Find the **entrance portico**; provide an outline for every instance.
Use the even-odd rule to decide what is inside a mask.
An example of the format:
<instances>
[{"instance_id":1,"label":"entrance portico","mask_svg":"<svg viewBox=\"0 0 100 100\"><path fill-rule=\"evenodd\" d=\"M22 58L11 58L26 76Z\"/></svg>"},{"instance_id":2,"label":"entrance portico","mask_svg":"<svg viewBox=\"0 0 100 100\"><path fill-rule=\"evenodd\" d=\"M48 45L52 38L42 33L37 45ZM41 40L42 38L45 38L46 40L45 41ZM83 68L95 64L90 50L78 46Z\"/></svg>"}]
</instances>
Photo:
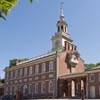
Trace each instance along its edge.
<instances>
[{"instance_id":1,"label":"entrance portico","mask_svg":"<svg viewBox=\"0 0 100 100\"><path fill-rule=\"evenodd\" d=\"M76 74L72 74L59 77L59 86L58 84L59 88L59 93L58 93L60 97L72 97L79 96L80 98L81 94L81 91L84 90L84 95L86 95L86 74L82 73L78 73Z\"/></svg>"}]
</instances>

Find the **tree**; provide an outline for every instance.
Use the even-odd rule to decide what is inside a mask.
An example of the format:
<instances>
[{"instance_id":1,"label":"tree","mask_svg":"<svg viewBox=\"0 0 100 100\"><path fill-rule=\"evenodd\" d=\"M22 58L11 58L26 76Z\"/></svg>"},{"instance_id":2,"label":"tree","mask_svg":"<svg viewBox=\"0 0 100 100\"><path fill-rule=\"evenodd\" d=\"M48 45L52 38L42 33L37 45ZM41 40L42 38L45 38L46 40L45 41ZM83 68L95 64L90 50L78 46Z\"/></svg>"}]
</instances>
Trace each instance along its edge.
<instances>
[{"instance_id":1,"label":"tree","mask_svg":"<svg viewBox=\"0 0 100 100\"><path fill-rule=\"evenodd\" d=\"M5 15L7 15L9 11L10 11L12 7L16 6L17 2L17 0L0 0L0 18L3 18L5 20L4 14Z\"/></svg>"},{"instance_id":2,"label":"tree","mask_svg":"<svg viewBox=\"0 0 100 100\"><path fill-rule=\"evenodd\" d=\"M0 0L0 18L1 18L5 20L6 20L4 16L7 16L8 12L10 12L12 8L13 7L17 5L18 1L19 0ZM30 2L31 4L33 0L29 0Z\"/></svg>"},{"instance_id":3,"label":"tree","mask_svg":"<svg viewBox=\"0 0 100 100\"><path fill-rule=\"evenodd\" d=\"M92 63L86 64L85 65L87 69L91 69L95 67L100 66L100 62L95 63L97 64Z\"/></svg>"},{"instance_id":4,"label":"tree","mask_svg":"<svg viewBox=\"0 0 100 100\"><path fill-rule=\"evenodd\" d=\"M91 69L96 66L95 64L91 63L90 64L86 64L84 65L88 68L86 69Z\"/></svg>"}]
</instances>

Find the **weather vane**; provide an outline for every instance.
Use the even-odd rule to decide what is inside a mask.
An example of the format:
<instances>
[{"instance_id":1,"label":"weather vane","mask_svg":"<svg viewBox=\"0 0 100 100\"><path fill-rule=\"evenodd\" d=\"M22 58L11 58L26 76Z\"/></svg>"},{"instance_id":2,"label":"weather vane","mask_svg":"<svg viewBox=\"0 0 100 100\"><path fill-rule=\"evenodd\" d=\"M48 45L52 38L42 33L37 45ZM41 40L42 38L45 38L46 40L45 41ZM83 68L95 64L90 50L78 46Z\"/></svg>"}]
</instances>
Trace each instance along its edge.
<instances>
[{"instance_id":1,"label":"weather vane","mask_svg":"<svg viewBox=\"0 0 100 100\"><path fill-rule=\"evenodd\" d=\"M61 2L61 8L63 9L64 2Z\"/></svg>"},{"instance_id":2,"label":"weather vane","mask_svg":"<svg viewBox=\"0 0 100 100\"><path fill-rule=\"evenodd\" d=\"M61 2L61 16L64 16L63 6L64 2Z\"/></svg>"}]
</instances>

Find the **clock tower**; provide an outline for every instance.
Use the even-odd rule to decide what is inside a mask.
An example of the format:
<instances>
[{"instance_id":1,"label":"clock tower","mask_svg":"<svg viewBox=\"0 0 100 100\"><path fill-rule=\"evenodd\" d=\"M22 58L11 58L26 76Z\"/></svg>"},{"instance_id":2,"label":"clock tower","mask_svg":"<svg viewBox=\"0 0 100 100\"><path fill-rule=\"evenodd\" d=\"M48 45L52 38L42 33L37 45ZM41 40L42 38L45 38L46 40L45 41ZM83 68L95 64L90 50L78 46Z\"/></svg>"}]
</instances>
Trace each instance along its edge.
<instances>
[{"instance_id":1,"label":"clock tower","mask_svg":"<svg viewBox=\"0 0 100 100\"><path fill-rule=\"evenodd\" d=\"M54 36L53 35L51 41L52 39L52 51L54 51L63 50L65 46L65 41L69 43L73 42L72 41L72 40L69 34L68 33L68 25L65 20L64 14L63 3L61 3L61 9L60 18L57 22L56 27L57 25L57 31Z\"/></svg>"}]
</instances>

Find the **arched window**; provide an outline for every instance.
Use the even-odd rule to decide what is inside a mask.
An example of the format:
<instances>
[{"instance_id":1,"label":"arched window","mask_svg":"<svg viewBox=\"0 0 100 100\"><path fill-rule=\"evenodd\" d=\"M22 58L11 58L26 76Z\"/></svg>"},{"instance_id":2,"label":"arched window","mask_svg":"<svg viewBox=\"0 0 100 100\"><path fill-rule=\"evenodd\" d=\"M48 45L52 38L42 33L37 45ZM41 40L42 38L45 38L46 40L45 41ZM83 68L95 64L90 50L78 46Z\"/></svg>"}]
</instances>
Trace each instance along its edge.
<instances>
[{"instance_id":1,"label":"arched window","mask_svg":"<svg viewBox=\"0 0 100 100\"><path fill-rule=\"evenodd\" d=\"M63 25L61 25L61 29L63 32Z\"/></svg>"}]
</instances>

